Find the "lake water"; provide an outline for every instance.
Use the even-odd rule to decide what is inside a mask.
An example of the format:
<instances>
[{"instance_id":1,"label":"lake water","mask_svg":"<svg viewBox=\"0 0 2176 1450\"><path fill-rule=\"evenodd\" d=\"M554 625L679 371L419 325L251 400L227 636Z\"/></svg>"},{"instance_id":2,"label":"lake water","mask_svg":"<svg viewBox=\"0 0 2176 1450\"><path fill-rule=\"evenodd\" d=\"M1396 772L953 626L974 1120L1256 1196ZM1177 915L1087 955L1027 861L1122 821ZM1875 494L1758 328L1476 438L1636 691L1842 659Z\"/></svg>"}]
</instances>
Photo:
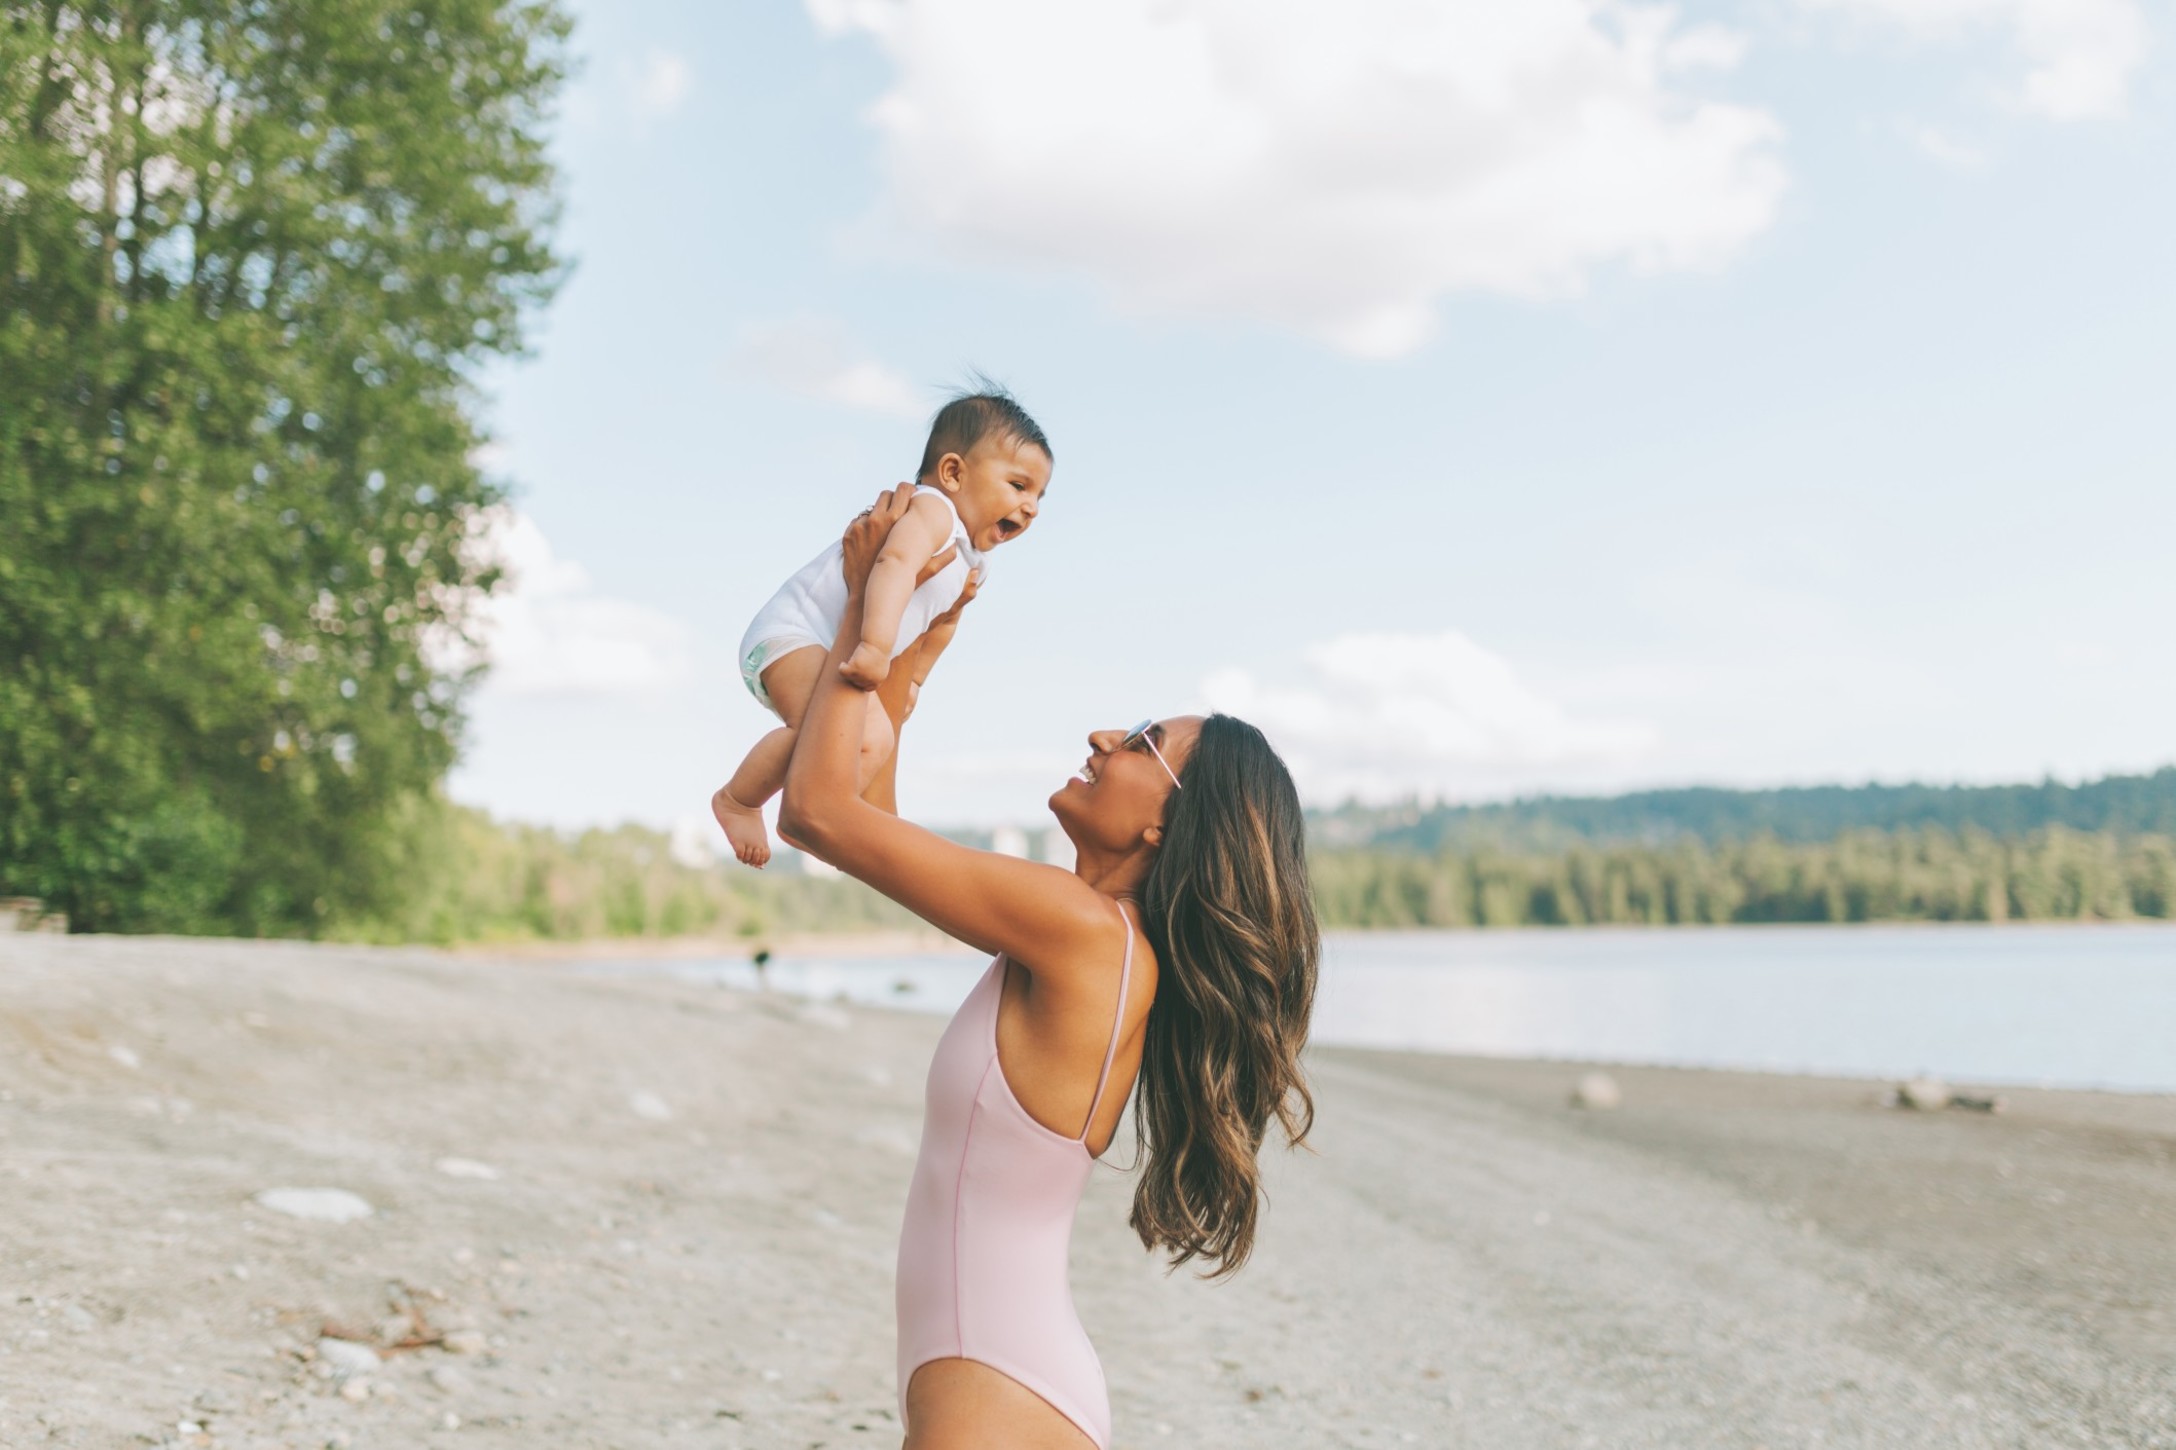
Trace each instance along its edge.
<instances>
[{"instance_id":1,"label":"lake water","mask_svg":"<svg viewBox=\"0 0 2176 1450\"><path fill-rule=\"evenodd\" d=\"M1981 927L1957 926L1336 933L1326 938L1314 1036L1324 1043L1479 1054L1892 1077L1925 1071L1967 1084L2032 1084L2176 1092L2176 926ZM772 990L940 1013L952 1011L985 967L984 959L955 952L892 956L779 957L767 969ZM740 958L660 966L661 970L730 987L756 989L755 969Z\"/></svg>"}]
</instances>

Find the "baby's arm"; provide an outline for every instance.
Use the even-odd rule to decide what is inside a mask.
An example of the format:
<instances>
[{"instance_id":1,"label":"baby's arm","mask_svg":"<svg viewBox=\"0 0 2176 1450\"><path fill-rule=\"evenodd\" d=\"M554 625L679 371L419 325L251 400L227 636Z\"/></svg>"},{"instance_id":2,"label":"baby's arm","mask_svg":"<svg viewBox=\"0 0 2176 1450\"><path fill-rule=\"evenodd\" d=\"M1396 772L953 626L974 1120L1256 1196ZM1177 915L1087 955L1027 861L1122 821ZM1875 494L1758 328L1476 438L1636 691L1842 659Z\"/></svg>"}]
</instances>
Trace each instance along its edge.
<instances>
[{"instance_id":1,"label":"baby's arm","mask_svg":"<svg viewBox=\"0 0 2176 1450\"><path fill-rule=\"evenodd\" d=\"M887 677L900 623L923 569L950 537L951 513L936 499L924 494L916 496L906 515L894 524L870 574L866 589L861 643L840 666L842 676L862 689L875 689Z\"/></svg>"}]
</instances>

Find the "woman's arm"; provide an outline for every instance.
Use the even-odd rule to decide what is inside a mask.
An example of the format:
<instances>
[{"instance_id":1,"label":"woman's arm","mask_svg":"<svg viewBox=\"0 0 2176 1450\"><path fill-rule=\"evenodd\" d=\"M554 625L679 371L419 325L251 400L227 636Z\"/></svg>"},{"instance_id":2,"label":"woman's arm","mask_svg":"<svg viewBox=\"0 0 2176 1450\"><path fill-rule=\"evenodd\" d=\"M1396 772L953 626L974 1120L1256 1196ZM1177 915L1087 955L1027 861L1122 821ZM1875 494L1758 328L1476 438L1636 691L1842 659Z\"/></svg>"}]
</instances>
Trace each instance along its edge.
<instances>
[{"instance_id":1,"label":"woman's arm","mask_svg":"<svg viewBox=\"0 0 2176 1450\"><path fill-rule=\"evenodd\" d=\"M1097 959L1118 926L1103 898L1069 871L959 845L889 814L863 799L856 790L856 769L865 703L863 695L831 668L822 671L798 733L781 806L780 830L804 849L889 896L955 938L986 950L1003 952L1031 968L1060 968L1077 954ZM848 604L830 659L836 665L860 640L869 546L906 506L897 489L850 529L847 553Z\"/></svg>"},{"instance_id":2,"label":"woman's arm","mask_svg":"<svg viewBox=\"0 0 2176 1450\"><path fill-rule=\"evenodd\" d=\"M933 619L914 647L910 676L913 688L908 695L908 709L911 714L914 693L925 684L937 661L953 641L964 609L978 594L981 580L980 571L971 571L958 597L951 607Z\"/></svg>"}]
</instances>

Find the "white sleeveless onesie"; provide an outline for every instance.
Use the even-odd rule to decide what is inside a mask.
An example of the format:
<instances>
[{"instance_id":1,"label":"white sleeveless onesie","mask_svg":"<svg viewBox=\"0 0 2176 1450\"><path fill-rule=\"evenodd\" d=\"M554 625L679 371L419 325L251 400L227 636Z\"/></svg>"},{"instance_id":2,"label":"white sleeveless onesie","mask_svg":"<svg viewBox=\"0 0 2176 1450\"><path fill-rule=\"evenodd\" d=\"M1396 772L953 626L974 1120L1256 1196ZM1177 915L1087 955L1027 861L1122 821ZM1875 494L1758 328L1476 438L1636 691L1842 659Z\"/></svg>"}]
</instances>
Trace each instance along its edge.
<instances>
[{"instance_id":1,"label":"white sleeveless onesie","mask_svg":"<svg viewBox=\"0 0 2176 1450\"><path fill-rule=\"evenodd\" d=\"M763 669L781 656L811 644L829 651L844 616L847 600L841 544L835 542L788 579L755 616L741 640L739 659L743 681L759 703L777 713L760 680ZM957 550L947 566L917 587L905 608L893 649L893 659L914 643L936 617L954 605L972 573L978 580L985 573L985 555L974 548L951 498L940 488L918 484L915 496L931 495L943 503L952 520L948 546Z\"/></svg>"}]
</instances>

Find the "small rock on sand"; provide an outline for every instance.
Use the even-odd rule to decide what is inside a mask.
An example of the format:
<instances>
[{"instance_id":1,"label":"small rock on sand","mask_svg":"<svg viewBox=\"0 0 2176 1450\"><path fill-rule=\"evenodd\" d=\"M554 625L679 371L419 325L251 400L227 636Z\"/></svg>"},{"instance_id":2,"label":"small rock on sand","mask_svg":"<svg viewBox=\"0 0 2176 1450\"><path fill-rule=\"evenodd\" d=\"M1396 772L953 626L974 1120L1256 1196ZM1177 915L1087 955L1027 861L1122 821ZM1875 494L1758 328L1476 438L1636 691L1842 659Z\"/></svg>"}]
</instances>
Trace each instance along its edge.
<instances>
[{"instance_id":1,"label":"small rock on sand","mask_svg":"<svg viewBox=\"0 0 2176 1450\"><path fill-rule=\"evenodd\" d=\"M462 1157L445 1157L437 1160L434 1166L439 1173L457 1178L486 1181L496 1181L502 1177L500 1170L484 1162Z\"/></svg>"},{"instance_id":2,"label":"small rock on sand","mask_svg":"<svg viewBox=\"0 0 2176 1450\"><path fill-rule=\"evenodd\" d=\"M315 1350L318 1361L326 1364L338 1375L343 1377L371 1373L380 1367L381 1361L376 1352L367 1345L348 1340L330 1337L323 1337L316 1341Z\"/></svg>"},{"instance_id":3,"label":"small rock on sand","mask_svg":"<svg viewBox=\"0 0 2176 1450\"><path fill-rule=\"evenodd\" d=\"M487 1345L486 1336L479 1330L465 1329L450 1332L444 1335L441 1344L446 1351L460 1355L479 1355L485 1352Z\"/></svg>"},{"instance_id":4,"label":"small rock on sand","mask_svg":"<svg viewBox=\"0 0 2176 1450\"><path fill-rule=\"evenodd\" d=\"M255 1195L255 1202L267 1209L294 1217L318 1222L344 1223L370 1217L374 1211L370 1203L354 1193L342 1189L325 1187L284 1187L265 1190Z\"/></svg>"},{"instance_id":5,"label":"small rock on sand","mask_svg":"<svg viewBox=\"0 0 2176 1450\"><path fill-rule=\"evenodd\" d=\"M1954 1098L1953 1090L1940 1079L1922 1076L1908 1080L1899 1086L1897 1096L1902 1106L1922 1111L1935 1111L1948 1107Z\"/></svg>"},{"instance_id":6,"label":"small rock on sand","mask_svg":"<svg viewBox=\"0 0 2176 1450\"><path fill-rule=\"evenodd\" d=\"M633 1094L629 1101L630 1109L639 1117L649 1121L662 1122L671 1120L674 1115L671 1107L663 1099L652 1093L644 1091Z\"/></svg>"},{"instance_id":7,"label":"small rock on sand","mask_svg":"<svg viewBox=\"0 0 2176 1450\"><path fill-rule=\"evenodd\" d=\"M1580 1078L1573 1089L1570 1100L1573 1107L1597 1110L1612 1110L1621 1106L1622 1096L1618 1083L1609 1075L1601 1072L1590 1072Z\"/></svg>"}]
</instances>

